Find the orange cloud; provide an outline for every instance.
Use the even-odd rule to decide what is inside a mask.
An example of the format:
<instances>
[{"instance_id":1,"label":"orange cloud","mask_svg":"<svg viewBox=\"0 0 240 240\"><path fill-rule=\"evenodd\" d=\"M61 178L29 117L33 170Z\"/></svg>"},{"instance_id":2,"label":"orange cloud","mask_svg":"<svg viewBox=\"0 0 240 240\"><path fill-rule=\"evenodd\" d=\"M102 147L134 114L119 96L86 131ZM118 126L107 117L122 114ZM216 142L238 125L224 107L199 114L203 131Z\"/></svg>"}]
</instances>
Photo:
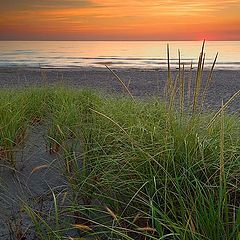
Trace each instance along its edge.
<instances>
[{"instance_id":1,"label":"orange cloud","mask_svg":"<svg viewBox=\"0 0 240 240\"><path fill-rule=\"evenodd\" d=\"M239 27L240 23L238 15L240 11L240 0L204 0L200 2L195 2L188 0L176 1L178 0L131 0L127 1L105 0L70 0L67 5L65 1L59 0L31 2L30 0L23 0L22 5L18 2L15 7L5 6L0 11L1 15L0 26L1 34L0 38L5 39L19 39L23 38L32 39L93 39L134 39L145 40L149 39L154 40L171 40L198 39L200 36L207 37L211 40L219 39L240 40L240 34Z\"/></svg>"}]
</instances>

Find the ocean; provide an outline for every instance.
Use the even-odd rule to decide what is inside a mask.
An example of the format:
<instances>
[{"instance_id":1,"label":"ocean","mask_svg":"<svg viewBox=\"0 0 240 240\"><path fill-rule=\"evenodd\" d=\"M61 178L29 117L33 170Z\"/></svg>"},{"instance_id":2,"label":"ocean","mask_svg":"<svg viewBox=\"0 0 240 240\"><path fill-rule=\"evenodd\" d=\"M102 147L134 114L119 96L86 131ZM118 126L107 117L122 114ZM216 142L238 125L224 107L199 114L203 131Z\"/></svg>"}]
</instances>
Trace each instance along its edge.
<instances>
[{"instance_id":1,"label":"ocean","mask_svg":"<svg viewBox=\"0 0 240 240\"><path fill-rule=\"evenodd\" d=\"M191 60L193 63L193 67L196 66L202 43L201 41L113 41L0 41L0 67L31 67L54 68L96 67L104 67L107 65L113 68L135 68L158 69L167 69L167 43L170 47L170 56L172 68L178 68L178 48L181 53L181 62L184 63L186 69L190 66ZM212 64L217 51L219 55L215 69L232 70L240 70L240 41L208 41L205 46L206 58L205 65L208 69Z\"/></svg>"}]
</instances>

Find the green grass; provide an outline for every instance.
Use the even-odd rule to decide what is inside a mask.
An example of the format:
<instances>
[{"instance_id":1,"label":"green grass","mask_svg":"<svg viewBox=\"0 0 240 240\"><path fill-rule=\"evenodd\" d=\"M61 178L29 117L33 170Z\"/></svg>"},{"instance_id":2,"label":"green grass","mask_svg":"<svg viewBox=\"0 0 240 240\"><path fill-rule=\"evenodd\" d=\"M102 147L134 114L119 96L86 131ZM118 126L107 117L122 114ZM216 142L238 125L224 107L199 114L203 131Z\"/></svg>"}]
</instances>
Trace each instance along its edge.
<instances>
[{"instance_id":1,"label":"green grass","mask_svg":"<svg viewBox=\"0 0 240 240\"><path fill-rule=\"evenodd\" d=\"M165 90L165 101L154 99L146 101L136 100L116 74L115 75L130 96L110 97L88 90L79 90L61 86L18 90L1 90L0 112L1 122L0 149L14 150L14 144L18 144L22 141L15 141L21 131L25 131L28 126L44 120L49 126L47 146L51 154L58 154L63 162L61 171L66 180L66 191L58 192L52 189L53 203L52 211L41 212L25 202L24 209L31 219L34 226L34 230L39 239L163 239L184 240L239 239L240 235L240 123L239 115L224 113L230 100L217 112L206 113L202 111L203 103L207 89L211 81L211 71L207 83L203 87L202 74L204 58L202 51L198 65L198 72L195 79L185 79L184 70L179 59L180 68L178 78L173 80L170 73Z\"/></svg>"},{"instance_id":2,"label":"green grass","mask_svg":"<svg viewBox=\"0 0 240 240\"><path fill-rule=\"evenodd\" d=\"M38 88L34 89L14 90L8 89L4 89L0 90L0 156L12 162L13 165L15 165L15 161L14 156L13 147L23 141L25 137L26 130L29 124L32 124L42 119L44 114L44 96L48 93Z\"/></svg>"},{"instance_id":3,"label":"green grass","mask_svg":"<svg viewBox=\"0 0 240 240\"><path fill-rule=\"evenodd\" d=\"M75 90L67 87L28 89L18 91L2 91L1 116L1 148L13 149L16 137L22 129L26 130L27 126L32 123L33 119L40 119L47 122L49 126L48 147L52 147L54 142L58 144L53 153L57 153L63 156L65 169L61 169L66 178L68 187L71 191L67 193L68 206L60 206L62 194L53 194L55 201L54 210L50 215L44 216L29 206L24 207L36 226L35 230L41 239L65 239L68 228L78 228L79 236L109 239L236 239L239 232L239 211L240 137L240 121L237 116L225 114L224 110L212 123L213 114L202 113L193 119L191 115L168 109L166 105L157 100L141 101L133 101L129 98L123 97L116 98L106 97L88 90ZM56 225L51 223L56 221Z\"/></svg>"}]
</instances>

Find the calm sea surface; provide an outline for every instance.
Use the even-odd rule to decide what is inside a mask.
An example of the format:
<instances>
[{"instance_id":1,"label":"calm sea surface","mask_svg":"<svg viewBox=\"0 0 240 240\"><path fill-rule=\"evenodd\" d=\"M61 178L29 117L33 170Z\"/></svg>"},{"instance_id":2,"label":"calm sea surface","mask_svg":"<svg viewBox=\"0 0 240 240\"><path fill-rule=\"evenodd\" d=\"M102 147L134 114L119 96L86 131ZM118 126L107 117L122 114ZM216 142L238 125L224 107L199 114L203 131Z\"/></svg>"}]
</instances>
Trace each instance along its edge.
<instances>
[{"instance_id":1,"label":"calm sea surface","mask_svg":"<svg viewBox=\"0 0 240 240\"><path fill-rule=\"evenodd\" d=\"M167 42L163 41L30 41L0 41L0 67L16 66L37 67L55 68L64 67L70 68L75 67L104 67L105 64L112 67L135 68L146 68L163 69L167 67L166 62L166 47L168 42L170 46L170 50L171 64L174 68L178 66L178 49L180 49L182 61L187 68L192 60L195 67L196 66L202 43L197 41L171 41ZM210 41L206 43L205 53L206 51L206 67L210 67L217 52L219 52L219 57L217 63L216 68L223 69L240 70L240 41Z\"/></svg>"}]
</instances>

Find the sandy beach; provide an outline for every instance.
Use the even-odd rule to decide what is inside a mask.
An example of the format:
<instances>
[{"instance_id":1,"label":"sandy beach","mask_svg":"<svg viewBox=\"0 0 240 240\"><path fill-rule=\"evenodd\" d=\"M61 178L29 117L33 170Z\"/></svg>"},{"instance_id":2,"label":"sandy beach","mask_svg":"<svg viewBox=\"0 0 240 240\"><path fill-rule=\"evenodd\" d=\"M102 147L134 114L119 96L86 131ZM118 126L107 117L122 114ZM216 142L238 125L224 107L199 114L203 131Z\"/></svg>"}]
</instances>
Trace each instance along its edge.
<instances>
[{"instance_id":1,"label":"sandy beach","mask_svg":"<svg viewBox=\"0 0 240 240\"><path fill-rule=\"evenodd\" d=\"M122 86L109 71L108 69L102 68L66 68L50 69L28 68L0 68L0 87L17 87L50 84L50 85L62 83L79 88L91 88L112 94L117 94L123 92ZM141 69L113 69L125 82L134 96L143 98L153 96L162 96L167 76L167 70ZM215 70L213 74L213 79L206 100L206 107L213 108L220 108L222 100L227 101L234 93L240 89L240 71L232 70ZM229 107L229 111L238 111L240 106L238 98ZM176 79L177 69L172 72L172 77ZM204 74L204 81L208 73L207 69ZM189 71L185 74L188 78Z\"/></svg>"},{"instance_id":2,"label":"sandy beach","mask_svg":"<svg viewBox=\"0 0 240 240\"><path fill-rule=\"evenodd\" d=\"M1 175L4 180L4 185L0 186L2 201L0 205L2 210L0 213L0 239L5 239L9 238L17 232L24 233L27 239L35 239L35 235L34 228L30 219L26 213L21 211L22 200L33 206L40 211L44 211L48 212L52 209L53 201L49 190L49 186L56 191L69 188L66 182L65 176L61 174L64 165L61 153L53 155L47 150L48 142L49 126L41 123L29 127L27 131L27 137L24 143L14 148L16 156L16 165L19 170L14 174L11 173L11 169L4 161L0 168ZM124 93L123 88L113 75L108 69L100 68L75 68L69 69L65 68L53 69L25 68L0 68L0 88L4 89L24 88L30 86L52 86L61 84L77 88L89 88L100 91L109 95L116 95ZM119 69L113 69L126 84L131 92L135 97L143 100L152 97L162 97L164 92L165 85L168 74L166 70L161 71L146 69ZM206 100L205 109L219 110L222 100L226 101L235 93L240 89L240 71L236 71L230 70L226 71L220 70L214 70L213 79ZM239 114L240 105L238 97L232 102L227 111ZM77 236L79 233L73 230L68 230L67 234ZM81 148L76 148L75 153L81 159ZM175 70L171 72L173 80L175 79L179 71ZM203 78L203 87L209 72L205 70ZM185 73L187 83L189 75L189 70ZM193 69L192 76L193 80L195 73ZM6 199L12 199L12 201L6 201Z\"/></svg>"},{"instance_id":3,"label":"sandy beach","mask_svg":"<svg viewBox=\"0 0 240 240\"><path fill-rule=\"evenodd\" d=\"M238 0L210 1L204 0L200 2L152 0L139 1L75 0L21 1L13 0L0 3L0 181L0 240L52 240L56 239L147 240L167 239L172 240L227 240L240 239L240 42L239 19L240 5Z\"/></svg>"}]
</instances>

